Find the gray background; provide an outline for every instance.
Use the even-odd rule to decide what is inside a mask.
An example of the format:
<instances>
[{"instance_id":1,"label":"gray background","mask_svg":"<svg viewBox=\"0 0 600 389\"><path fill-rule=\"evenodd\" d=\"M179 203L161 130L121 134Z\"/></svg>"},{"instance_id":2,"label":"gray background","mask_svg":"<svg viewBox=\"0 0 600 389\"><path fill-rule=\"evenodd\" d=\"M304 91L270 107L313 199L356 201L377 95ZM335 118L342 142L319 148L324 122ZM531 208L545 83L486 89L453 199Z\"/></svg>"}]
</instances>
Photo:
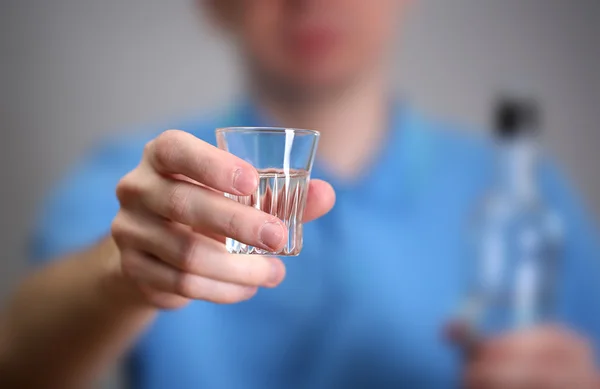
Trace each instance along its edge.
<instances>
[{"instance_id":1,"label":"gray background","mask_svg":"<svg viewBox=\"0 0 600 389\"><path fill-rule=\"evenodd\" d=\"M2 263L0 270L0 297L4 296L24 271L24 238L34 216L36 205L50 185L95 141L110 133L221 105L231 98L239 84L234 59L222 41L211 32L202 16L194 10L192 0L0 0L0 121L2 139L0 143L1 195L0 199ZM600 175L596 151L600 145L600 42L600 0L420 0L417 4L399 41L395 76L405 92L420 108L476 126L485 126L491 96L497 88L512 85L526 86L542 98L547 116L546 145L562 162L596 214L600 214Z\"/></svg>"}]
</instances>

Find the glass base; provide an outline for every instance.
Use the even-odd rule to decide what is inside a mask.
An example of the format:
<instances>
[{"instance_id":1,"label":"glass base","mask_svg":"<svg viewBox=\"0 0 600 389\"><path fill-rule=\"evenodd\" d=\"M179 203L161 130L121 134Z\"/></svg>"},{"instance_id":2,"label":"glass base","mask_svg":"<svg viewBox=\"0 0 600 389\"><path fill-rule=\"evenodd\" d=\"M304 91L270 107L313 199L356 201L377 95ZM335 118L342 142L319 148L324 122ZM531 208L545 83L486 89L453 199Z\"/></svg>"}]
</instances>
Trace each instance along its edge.
<instances>
[{"instance_id":1,"label":"glass base","mask_svg":"<svg viewBox=\"0 0 600 389\"><path fill-rule=\"evenodd\" d=\"M230 238L226 238L226 247L229 253L235 254L254 255L262 255L277 256L294 257L299 255L301 251L302 247L302 240L296 242L292 245L287 244L281 251L277 252L272 252L248 245L242 243Z\"/></svg>"}]
</instances>

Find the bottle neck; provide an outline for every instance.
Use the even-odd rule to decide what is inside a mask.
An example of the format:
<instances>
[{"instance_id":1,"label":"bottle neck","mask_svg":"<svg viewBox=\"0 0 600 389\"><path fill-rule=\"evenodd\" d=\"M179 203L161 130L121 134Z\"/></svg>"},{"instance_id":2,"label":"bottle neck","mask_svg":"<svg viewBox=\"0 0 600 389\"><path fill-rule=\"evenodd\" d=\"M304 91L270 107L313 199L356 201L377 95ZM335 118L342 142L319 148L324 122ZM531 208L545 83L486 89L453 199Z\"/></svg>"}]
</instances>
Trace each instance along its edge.
<instances>
[{"instance_id":1,"label":"bottle neck","mask_svg":"<svg viewBox=\"0 0 600 389\"><path fill-rule=\"evenodd\" d=\"M500 148L499 167L498 171L499 175L500 190L511 199L522 202L532 202L538 197L536 175L538 159L538 149L537 144L534 138L530 136L520 136L517 138L501 141Z\"/></svg>"}]
</instances>

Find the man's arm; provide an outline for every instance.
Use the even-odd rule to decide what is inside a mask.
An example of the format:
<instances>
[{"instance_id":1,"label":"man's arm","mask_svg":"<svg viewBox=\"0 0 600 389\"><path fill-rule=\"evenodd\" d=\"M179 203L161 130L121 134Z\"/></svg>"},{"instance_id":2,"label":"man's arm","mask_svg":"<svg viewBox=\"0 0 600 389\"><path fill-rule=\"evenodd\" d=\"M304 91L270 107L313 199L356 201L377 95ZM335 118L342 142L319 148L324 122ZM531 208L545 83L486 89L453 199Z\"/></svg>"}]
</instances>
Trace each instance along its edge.
<instances>
[{"instance_id":1,"label":"man's arm","mask_svg":"<svg viewBox=\"0 0 600 389\"><path fill-rule=\"evenodd\" d=\"M186 133L172 130L164 133L147 144L139 165L123 177L115 187L120 209L112 222L111 237L94 248L58 261L28 278L18 290L0 324L0 388L66 388L89 383L100 369L120 356L158 309L174 309L182 307L192 299L224 304L236 303L251 298L259 287L276 287L286 275L283 261L273 257L229 254L224 246L225 236L277 253L284 244L287 231L279 218L226 198L221 192L249 195L255 191L258 180L257 172L251 165ZM91 201L96 190L89 190L91 181L100 179L93 169L84 169L81 175L89 181L72 181L54 209L51 220L39 234L46 252L56 252L55 246L64 249L66 240L82 242L82 237L88 237L86 222L81 210L101 206L101 201ZM311 180L304 217L305 222L322 216L333 206L335 195L330 185L318 180ZM114 193L114 185L103 182L102 190ZM108 229L108 222L100 227Z\"/></svg>"},{"instance_id":2,"label":"man's arm","mask_svg":"<svg viewBox=\"0 0 600 389\"><path fill-rule=\"evenodd\" d=\"M104 368L116 360L131 344L142 330L156 314L156 308L146 302L141 293L121 276L119 252L111 239L107 239L90 250L56 262L32 275L24 281L14 295L2 316L0 328L0 388L61 388L80 387L91 380Z\"/></svg>"}]
</instances>

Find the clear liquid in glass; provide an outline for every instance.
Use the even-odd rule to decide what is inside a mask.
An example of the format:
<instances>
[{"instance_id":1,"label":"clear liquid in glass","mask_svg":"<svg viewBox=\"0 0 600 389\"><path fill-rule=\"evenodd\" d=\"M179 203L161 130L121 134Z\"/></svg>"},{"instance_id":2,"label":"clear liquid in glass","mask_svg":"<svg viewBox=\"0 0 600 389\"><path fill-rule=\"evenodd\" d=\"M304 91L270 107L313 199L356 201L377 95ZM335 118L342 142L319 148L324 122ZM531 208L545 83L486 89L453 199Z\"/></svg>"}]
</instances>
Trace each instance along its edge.
<instances>
[{"instance_id":1,"label":"clear liquid in glass","mask_svg":"<svg viewBox=\"0 0 600 389\"><path fill-rule=\"evenodd\" d=\"M296 256L301 252L303 240L302 227L302 221L308 188L309 178L309 172L305 170L290 170L286 172L282 169L259 169L259 184L255 193L249 196L239 196L226 194L227 197L242 204L250 206L275 216L282 220L288 231L288 239L283 249L278 252L271 252L239 242L231 238L226 239L226 248L230 253L241 254Z\"/></svg>"}]
</instances>

